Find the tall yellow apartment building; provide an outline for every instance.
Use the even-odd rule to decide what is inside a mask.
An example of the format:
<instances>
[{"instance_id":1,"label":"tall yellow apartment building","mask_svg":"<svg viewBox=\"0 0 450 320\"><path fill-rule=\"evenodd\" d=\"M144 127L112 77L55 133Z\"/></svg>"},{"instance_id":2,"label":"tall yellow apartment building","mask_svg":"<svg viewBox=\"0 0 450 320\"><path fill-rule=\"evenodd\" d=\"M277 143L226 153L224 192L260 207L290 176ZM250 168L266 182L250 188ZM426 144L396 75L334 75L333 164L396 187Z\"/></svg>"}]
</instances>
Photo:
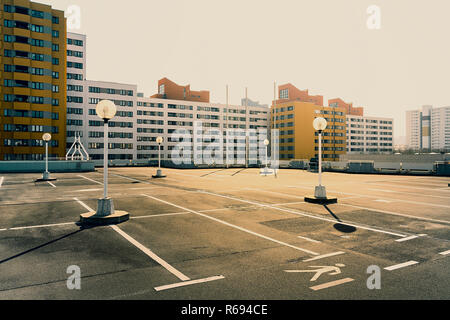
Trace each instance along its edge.
<instances>
[{"instance_id":1,"label":"tall yellow apartment building","mask_svg":"<svg viewBox=\"0 0 450 320\"><path fill-rule=\"evenodd\" d=\"M48 132L52 134L53 139L49 145L49 155L53 157L61 157L65 156L66 140L66 48L67 37L64 11L55 10L50 6L25 0L1 0L0 5L1 36L0 44L0 160L38 160L43 159L45 150L41 135Z\"/></svg>"},{"instance_id":2,"label":"tall yellow apartment building","mask_svg":"<svg viewBox=\"0 0 450 320\"><path fill-rule=\"evenodd\" d=\"M280 160L307 159L318 158L318 134L313 127L313 122L316 117L324 117L328 123L328 127L324 132L322 138L323 160L328 161L339 161L339 155L346 153L346 116L344 108L332 106L323 106L323 96L310 96L307 91L302 91L289 84L287 84L279 87L279 100L274 101L271 110L271 123L272 129L279 129Z\"/></svg>"}]
</instances>

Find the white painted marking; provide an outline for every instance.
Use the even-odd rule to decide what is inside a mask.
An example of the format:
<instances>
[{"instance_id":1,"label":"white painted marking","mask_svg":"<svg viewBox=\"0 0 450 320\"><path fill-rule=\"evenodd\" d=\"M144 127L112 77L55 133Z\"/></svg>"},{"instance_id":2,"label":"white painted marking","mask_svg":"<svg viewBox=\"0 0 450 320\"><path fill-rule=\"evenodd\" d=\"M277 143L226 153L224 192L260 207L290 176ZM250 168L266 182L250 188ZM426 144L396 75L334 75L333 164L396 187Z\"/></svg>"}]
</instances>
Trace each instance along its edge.
<instances>
[{"instance_id":1,"label":"white painted marking","mask_svg":"<svg viewBox=\"0 0 450 320\"><path fill-rule=\"evenodd\" d=\"M135 182L137 182L147 184L152 184L148 182L147 181L141 180L136 179L121 175L114 174L110 174L113 176L129 180Z\"/></svg>"},{"instance_id":2,"label":"white painted marking","mask_svg":"<svg viewBox=\"0 0 450 320\"><path fill-rule=\"evenodd\" d=\"M320 254L309 250L294 246L284 242L274 239L252 231L238 226L216 218L207 215L194 210L188 209L166 201L147 195L143 194L142 195L160 202L171 205L185 211L187 211L201 216L212 220L231 227L239 230L256 236L291 248L302 251L315 256Z\"/></svg>"},{"instance_id":3,"label":"white painted marking","mask_svg":"<svg viewBox=\"0 0 450 320\"><path fill-rule=\"evenodd\" d=\"M74 192L87 192L100 191L104 189L83 189L81 190L77 190Z\"/></svg>"},{"instance_id":4,"label":"white painted marking","mask_svg":"<svg viewBox=\"0 0 450 320\"><path fill-rule=\"evenodd\" d=\"M347 283L354 281L354 279L350 278L347 278L343 279L330 282L315 286L309 288L311 289L315 291L316 291L332 287Z\"/></svg>"},{"instance_id":5,"label":"white painted marking","mask_svg":"<svg viewBox=\"0 0 450 320\"><path fill-rule=\"evenodd\" d=\"M388 203L392 203L392 201L391 201L380 199L376 200L373 201L377 202Z\"/></svg>"},{"instance_id":6,"label":"white painted marking","mask_svg":"<svg viewBox=\"0 0 450 320\"><path fill-rule=\"evenodd\" d=\"M48 181L46 182L54 188L56 188L56 187L52 182Z\"/></svg>"},{"instance_id":7,"label":"white painted marking","mask_svg":"<svg viewBox=\"0 0 450 320\"><path fill-rule=\"evenodd\" d=\"M391 271L402 268L413 265L420 263L416 261L409 261L404 263L399 264L384 268L386 270Z\"/></svg>"},{"instance_id":8,"label":"white painted marking","mask_svg":"<svg viewBox=\"0 0 450 320\"><path fill-rule=\"evenodd\" d=\"M163 214L149 215L143 216L131 217L131 219L138 219L153 218L157 217L170 216L181 215L190 214L190 212L181 212L177 213L171 213Z\"/></svg>"},{"instance_id":9,"label":"white painted marking","mask_svg":"<svg viewBox=\"0 0 450 320\"><path fill-rule=\"evenodd\" d=\"M399 199L393 198L385 198L386 200L390 200L394 202L402 202L406 203L417 204L427 206L441 207L446 208L450 208L450 206L448 205L435 204L430 202L422 202L406 200ZM360 194L344 192L337 191L333 190L329 190L329 192L354 196L358 196L372 198L378 198L378 196L364 194ZM302 186L301 186L297 186L297 188L308 189L309 191L310 187Z\"/></svg>"},{"instance_id":10,"label":"white painted marking","mask_svg":"<svg viewBox=\"0 0 450 320\"><path fill-rule=\"evenodd\" d=\"M450 250L445 251L438 254L443 255L445 255L443 256L450 254Z\"/></svg>"},{"instance_id":11,"label":"white painted marking","mask_svg":"<svg viewBox=\"0 0 450 320\"><path fill-rule=\"evenodd\" d=\"M310 238L299 236L298 237L298 238L303 239L307 241L309 241L315 243L321 243L321 242Z\"/></svg>"},{"instance_id":12,"label":"white painted marking","mask_svg":"<svg viewBox=\"0 0 450 320\"><path fill-rule=\"evenodd\" d=\"M0 177L0 189L2 185L4 180L4 177Z\"/></svg>"},{"instance_id":13,"label":"white painted marking","mask_svg":"<svg viewBox=\"0 0 450 320\"><path fill-rule=\"evenodd\" d=\"M414 236L416 235L412 236L411 236L396 240L394 241L399 242L403 242L418 238L420 236Z\"/></svg>"},{"instance_id":14,"label":"white painted marking","mask_svg":"<svg viewBox=\"0 0 450 320\"><path fill-rule=\"evenodd\" d=\"M347 204L345 204L341 202L341 203L337 204L339 205L357 208L360 209L368 210L376 212L386 213L387 214L405 217L412 218L420 220L430 221L433 222L450 224L450 221L442 220L435 219L422 217L405 214L390 211L382 210L374 208L371 208L359 206Z\"/></svg>"},{"instance_id":15,"label":"white painted marking","mask_svg":"<svg viewBox=\"0 0 450 320\"><path fill-rule=\"evenodd\" d=\"M89 211L87 212L92 212L97 211L91 208L83 202L81 201L77 198L72 198L76 201L87 210Z\"/></svg>"},{"instance_id":16,"label":"white painted marking","mask_svg":"<svg viewBox=\"0 0 450 320\"><path fill-rule=\"evenodd\" d=\"M311 218L330 222L337 223L337 221L333 219L330 219L309 214L296 210L284 208L277 207L269 204L264 204L238 198L227 196L209 192L203 191L201 192L207 194L230 199L243 202L248 203L259 206L286 212ZM356 227L362 229L388 234L403 238L407 235L401 234L374 228L346 222L342 221L341 224Z\"/></svg>"},{"instance_id":17,"label":"white painted marking","mask_svg":"<svg viewBox=\"0 0 450 320\"><path fill-rule=\"evenodd\" d=\"M42 228L53 227L71 225L76 225L76 223L72 222L68 223L51 224L45 225L39 225L31 226L19 227L4 229L0 229L0 231L12 231L29 229Z\"/></svg>"},{"instance_id":18,"label":"white painted marking","mask_svg":"<svg viewBox=\"0 0 450 320\"><path fill-rule=\"evenodd\" d=\"M421 193L417 193L405 192L389 190L375 189L368 189L366 190L381 192L388 193L392 193L403 194L413 196L418 196L431 197L444 199L448 199L449 197L444 196L430 195Z\"/></svg>"},{"instance_id":19,"label":"white painted marking","mask_svg":"<svg viewBox=\"0 0 450 320\"><path fill-rule=\"evenodd\" d=\"M345 252L339 251L337 252L331 253L322 255L312 258L304 260L302 261L307 262L318 260L321 259L338 255L345 254Z\"/></svg>"},{"instance_id":20,"label":"white painted marking","mask_svg":"<svg viewBox=\"0 0 450 320\"><path fill-rule=\"evenodd\" d=\"M78 175L78 177L80 177L92 182L96 183L100 185L103 185L103 183L92 179L84 176L82 175Z\"/></svg>"},{"instance_id":21,"label":"white painted marking","mask_svg":"<svg viewBox=\"0 0 450 320\"><path fill-rule=\"evenodd\" d=\"M216 276L202 279L187 281L173 284L156 287L154 289L157 291L161 291L179 287L191 285L201 283L209 282L217 280L224 279L225 277L221 275L222 276Z\"/></svg>"},{"instance_id":22,"label":"white painted marking","mask_svg":"<svg viewBox=\"0 0 450 320\"><path fill-rule=\"evenodd\" d=\"M127 240L143 252L148 256L158 263L171 273L173 274L181 280L184 281L190 280L190 278L186 276L182 273L173 267L154 253L150 250L123 231L117 226L112 224L111 228L118 233Z\"/></svg>"}]
</instances>

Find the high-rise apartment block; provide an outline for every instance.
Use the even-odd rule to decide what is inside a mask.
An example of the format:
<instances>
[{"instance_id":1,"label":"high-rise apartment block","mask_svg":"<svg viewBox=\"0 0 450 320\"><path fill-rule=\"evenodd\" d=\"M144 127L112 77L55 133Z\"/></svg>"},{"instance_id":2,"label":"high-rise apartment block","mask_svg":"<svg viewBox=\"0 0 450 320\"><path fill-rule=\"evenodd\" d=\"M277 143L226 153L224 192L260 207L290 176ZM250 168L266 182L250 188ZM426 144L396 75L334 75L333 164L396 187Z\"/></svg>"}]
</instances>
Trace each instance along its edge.
<instances>
[{"instance_id":1,"label":"high-rise apartment block","mask_svg":"<svg viewBox=\"0 0 450 320\"><path fill-rule=\"evenodd\" d=\"M411 110L406 112L406 143L409 148L415 150L432 151L450 151L450 107L433 108L432 106L427 105L417 110Z\"/></svg>"},{"instance_id":2,"label":"high-rise apartment block","mask_svg":"<svg viewBox=\"0 0 450 320\"><path fill-rule=\"evenodd\" d=\"M347 139L347 153L353 154L356 153L392 153L394 150L393 134L394 124L393 118L387 118L351 115L346 115Z\"/></svg>"},{"instance_id":3,"label":"high-rise apartment block","mask_svg":"<svg viewBox=\"0 0 450 320\"><path fill-rule=\"evenodd\" d=\"M52 140L49 145L49 153L51 157L64 157L66 147L66 21L63 11L53 9L49 6L25 0L5 0L1 2L0 13L1 29L0 50L0 114L0 160L38 160L43 159L45 152L44 144L42 138L43 133L52 133Z\"/></svg>"},{"instance_id":4,"label":"high-rise apartment block","mask_svg":"<svg viewBox=\"0 0 450 320\"><path fill-rule=\"evenodd\" d=\"M332 106L323 106L323 96L310 96L308 90L302 91L290 84L279 86L279 99L274 102L271 113L272 129L278 129L280 138L280 160L303 159L317 158L319 149L318 142L318 132L315 131L312 124L316 117L324 117L328 122L328 126L323 135L322 145L323 151L323 159L330 161L334 161L338 160L340 155L346 153L346 116L344 108Z\"/></svg>"}]
</instances>

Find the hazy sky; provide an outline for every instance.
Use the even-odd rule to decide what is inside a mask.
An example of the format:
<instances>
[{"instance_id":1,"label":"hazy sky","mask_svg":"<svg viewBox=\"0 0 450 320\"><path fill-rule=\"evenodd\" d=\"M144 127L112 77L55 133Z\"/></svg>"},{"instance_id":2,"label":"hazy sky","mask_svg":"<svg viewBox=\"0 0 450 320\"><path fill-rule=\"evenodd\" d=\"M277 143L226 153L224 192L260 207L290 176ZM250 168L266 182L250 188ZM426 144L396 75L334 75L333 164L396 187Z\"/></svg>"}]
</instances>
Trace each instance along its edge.
<instances>
[{"instance_id":1,"label":"hazy sky","mask_svg":"<svg viewBox=\"0 0 450 320\"><path fill-rule=\"evenodd\" d=\"M211 102L225 102L225 86L230 84L230 103L239 104L247 86L251 99L270 104L273 98L273 83L282 84L289 82L301 89L309 89L311 94L322 94L325 100L338 97L357 106L365 106L366 115L395 117L395 136L405 136L405 111L428 103L436 107L450 105L450 42L448 38L450 27L450 0L293 0L157 0L38 0L65 11L69 5L78 5L81 9L81 29L69 31L87 34L87 79L137 84L141 92L147 96L156 93L158 80L164 76L182 85L191 84L192 90L211 90ZM381 10L381 30L370 30L367 26L368 15L367 8L376 4Z\"/></svg>"}]
</instances>

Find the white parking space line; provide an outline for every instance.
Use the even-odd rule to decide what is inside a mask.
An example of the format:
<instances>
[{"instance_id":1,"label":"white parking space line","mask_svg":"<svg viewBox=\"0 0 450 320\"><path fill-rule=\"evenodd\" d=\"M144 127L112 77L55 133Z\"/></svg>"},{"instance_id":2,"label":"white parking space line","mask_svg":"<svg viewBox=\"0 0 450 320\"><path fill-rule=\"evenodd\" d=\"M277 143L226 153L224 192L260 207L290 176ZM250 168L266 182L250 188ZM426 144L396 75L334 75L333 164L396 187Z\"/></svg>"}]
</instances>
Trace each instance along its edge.
<instances>
[{"instance_id":1,"label":"white parking space line","mask_svg":"<svg viewBox=\"0 0 450 320\"><path fill-rule=\"evenodd\" d=\"M426 236L422 234L423 235L411 236L400 239L394 241L398 242L403 242L418 238L421 236Z\"/></svg>"},{"instance_id":2,"label":"white parking space line","mask_svg":"<svg viewBox=\"0 0 450 320\"><path fill-rule=\"evenodd\" d=\"M321 255L313 258L307 259L302 261L306 262L309 262L322 259L325 258L340 255L345 254L345 252L339 251L337 252Z\"/></svg>"},{"instance_id":3,"label":"white parking space line","mask_svg":"<svg viewBox=\"0 0 450 320\"><path fill-rule=\"evenodd\" d=\"M413 196L418 196L429 197L445 199L449 199L449 197L447 196L427 195L429 194L417 193L405 192L389 190L375 189L367 189L367 190L380 192L389 193L403 194Z\"/></svg>"},{"instance_id":4,"label":"white parking space line","mask_svg":"<svg viewBox=\"0 0 450 320\"><path fill-rule=\"evenodd\" d=\"M70 225L76 225L76 223L74 222L70 222L68 223L51 224L43 225L28 226L22 227L17 227L4 229L0 229L0 231L13 231L31 229L43 228L54 227Z\"/></svg>"},{"instance_id":5,"label":"white parking space line","mask_svg":"<svg viewBox=\"0 0 450 320\"><path fill-rule=\"evenodd\" d=\"M151 215L141 216L132 217L129 219L140 219L153 218L167 216L172 216L181 215L192 214L189 212L180 212L176 213L172 213L162 214Z\"/></svg>"},{"instance_id":6,"label":"white parking space line","mask_svg":"<svg viewBox=\"0 0 450 320\"><path fill-rule=\"evenodd\" d=\"M439 254L444 256L450 254L450 250L445 251L440 253Z\"/></svg>"},{"instance_id":7,"label":"white parking space line","mask_svg":"<svg viewBox=\"0 0 450 320\"><path fill-rule=\"evenodd\" d=\"M420 263L416 261L410 261L403 263L399 264L384 268L386 270L391 271L395 270L409 266L414 265Z\"/></svg>"},{"instance_id":8,"label":"white parking space line","mask_svg":"<svg viewBox=\"0 0 450 320\"><path fill-rule=\"evenodd\" d=\"M450 206L448 205L435 204L430 202L422 202L406 200L393 198L385 198L385 200L390 200L394 202L402 202L406 203L417 204L427 206L441 207L446 208L450 208ZM329 190L330 193L344 194L345 195L358 196L372 198L379 198L379 196L370 195L364 194L358 194L354 193L344 192L333 190ZM306 189L310 190L310 187L302 186L295 186L298 188Z\"/></svg>"},{"instance_id":9,"label":"white parking space line","mask_svg":"<svg viewBox=\"0 0 450 320\"><path fill-rule=\"evenodd\" d=\"M0 189L2 185L4 180L4 177L0 177Z\"/></svg>"},{"instance_id":10,"label":"white parking space line","mask_svg":"<svg viewBox=\"0 0 450 320\"><path fill-rule=\"evenodd\" d=\"M56 188L56 187L52 182L48 181L47 182L48 184L54 188Z\"/></svg>"},{"instance_id":11,"label":"white parking space line","mask_svg":"<svg viewBox=\"0 0 450 320\"><path fill-rule=\"evenodd\" d=\"M103 183L92 179L84 176L82 175L78 175L78 177L80 177L92 182L96 183L100 185L103 185Z\"/></svg>"},{"instance_id":12,"label":"white parking space line","mask_svg":"<svg viewBox=\"0 0 450 320\"><path fill-rule=\"evenodd\" d=\"M187 281L191 279L173 267L150 250L130 236L122 230L117 226L112 224L111 228L118 233L132 244L142 251L144 253L163 267L178 278L183 281Z\"/></svg>"},{"instance_id":13,"label":"white parking space line","mask_svg":"<svg viewBox=\"0 0 450 320\"><path fill-rule=\"evenodd\" d=\"M147 248L127 234L115 225L112 225L111 228L118 233L127 240L134 245L148 256L158 263L181 280L184 281L190 280L190 278L186 276L155 254L151 250ZM73 199L76 201L90 212L95 211L92 209L83 202L76 198Z\"/></svg>"},{"instance_id":14,"label":"white parking space line","mask_svg":"<svg viewBox=\"0 0 450 320\"><path fill-rule=\"evenodd\" d=\"M371 208L360 206L347 204L343 203L339 203L338 205L352 207L359 209L367 210L377 212L379 212L392 215L400 216L410 218L427 221L439 223L443 223L450 224L450 221L435 219L417 216L400 213L389 211L379 209L375 208Z\"/></svg>"},{"instance_id":15,"label":"white parking space line","mask_svg":"<svg viewBox=\"0 0 450 320\"><path fill-rule=\"evenodd\" d=\"M392 203L392 201L390 201L382 199L373 200L376 202L387 203Z\"/></svg>"},{"instance_id":16,"label":"white parking space line","mask_svg":"<svg viewBox=\"0 0 450 320\"><path fill-rule=\"evenodd\" d=\"M263 235L244 228L227 222L207 215L175 204L148 195L142 194L142 195L154 200L167 204L171 205L185 211L188 211L195 214L209 219L228 226L239 230L253 235L285 246L316 256L320 254L306 249L295 246L289 244Z\"/></svg>"},{"instance_id":17,"label":"white parking space line","mask_svg":"<svg viewBox=\"0 0 450 320\"><path fill-rule=\"evenodd\" d=\"M176 288L190 285L202 283L209 282L217 280L224 279L225 277L221 275L220 276L216 276L202 279L187 281L173 284L156 287L154 289L157 291L161 291Z\"/></svg>"},{"instance_id":18,"label":"white parking space line","mask_svg":"<svg viewBox=\"0 0 450 320\"><path fill-rule=\"evenodd\" d=\"M297 236L299 238L310 242L317 243L321 243L321 242L307 237Z\"/></svg>"},{"instance_id":19,"label":"white parking space line","mask_svg":"<svg viewBox=\"0 0 450 320\"><path fill-rule=\"evenodd\" d=\"M83 202L79 200L79 199L75 197L76 198L72 198L76 201L87 210L89 211L87 212L92 212L97 211L91 208Z\"/></svg>"},{"instance_id":20,"label":"white parking space line","mask_svg":"<svg viewBox=\"0 0 450 320\"><path fill-rule=\"evenodd\" d=\"M286 212L302 216L334 223L337 223L338 221L334 219L330 219L317 216L309 214L296 210L284 208L277 207L269 204L264 204L256 202L228 196L223 195L209 192L205 191L200 192L203 193L220 197L252 204L259 206ZM376 232L393 235L402 238L407 235L386 231L381 229L377 229L370 227L363 226L358 224L350 223L341 220L341 224L355 227Z\"/></svg>"},{"instance_id":21,"label":"white parking space line","mask_svg":"<svg viewBox=\"0 0 450 320\"><path fill-rule=\"evenodd\" d=\"M101 191L104 189L83 189L81 190L75 190L75 192L90 192L97 191ZM70 192L72 192L71 190Z\"/></svg>"},{"instance_id":22,"label":"white parking space line","mask_svg":"<svg viewBox=\"0 0 450 320\"><path fill-rule=\"evenodd\" d=\"M350 278L347 278L343 279L330 282L315 286L309 288L311 289L315 291L316 291L332 287L347 283L354 281L354 279Z\"/></svg>"}]
</instances>

